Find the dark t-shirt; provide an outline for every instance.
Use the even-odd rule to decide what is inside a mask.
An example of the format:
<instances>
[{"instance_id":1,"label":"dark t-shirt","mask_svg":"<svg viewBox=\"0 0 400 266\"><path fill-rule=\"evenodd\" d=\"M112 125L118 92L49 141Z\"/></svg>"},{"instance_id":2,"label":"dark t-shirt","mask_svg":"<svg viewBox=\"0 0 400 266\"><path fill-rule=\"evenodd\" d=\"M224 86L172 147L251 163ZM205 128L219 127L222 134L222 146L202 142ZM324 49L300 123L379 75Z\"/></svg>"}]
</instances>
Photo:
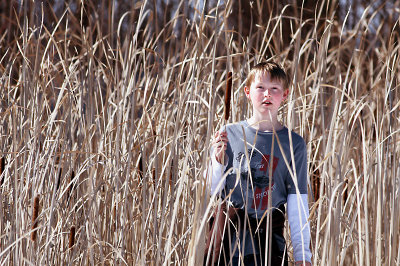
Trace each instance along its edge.
<instances>
[{"instance_id":1,"label":"dark t-shirt","mask_svg":"<svg viewBox=\"0 0 400 266\"><path fill-rule=\"evenodd\" d=\"M293 154L292 159L288 129L285 127L281 130L277 131L275 137L273 132L264 132L258 131L250 126L245 120L238 123L227 125L226 129L228 138L228 143L226 152L229 158L226 170L230 172L227 176L224 190L222 192L223 197L229 194L233 188L230 200L236 208L244 208L247 204L247 211L248 215L254 218L260 218L264 213L268 205L268 194L270 183L272 184L272 207L278 207L282 204L286 203L287 195L296 193L296 188L295 183L297 183L300 194L307 194L307 162L306 145L302 137L291 131ZM268 176L272 173L272 183ZM249 163L247 158L251 158Z\"/></svg>"},{"instance_id":2,"label":"dark t-shirt","mask_svg":"<svg viewBox=\"0 0 400 266\"><path fill-rule=\"evenodd\" d=\"M245 120L241 122L227 125L226 127L228 142L226 153L227 153L228 161L225 173L228 173L225 185L221 192L222 198L228 197L229 201L237 208L245 210L250 217L260 219L264 215L268 208L268 193L272 191L272 208L277 208L282 204L286 203L288 194L295 194L297 188L300 194L307 194L307 162L306 145L302 137L295 133L290 131L285 127L274 134L273 132L264 132L258 131L250 126ZM253 253L252 245L246 243L244 249L244 255ZM249 162L246 158L251 158ZM269 178L271 174L273 178Z\"/></svg>"}]
</instances>

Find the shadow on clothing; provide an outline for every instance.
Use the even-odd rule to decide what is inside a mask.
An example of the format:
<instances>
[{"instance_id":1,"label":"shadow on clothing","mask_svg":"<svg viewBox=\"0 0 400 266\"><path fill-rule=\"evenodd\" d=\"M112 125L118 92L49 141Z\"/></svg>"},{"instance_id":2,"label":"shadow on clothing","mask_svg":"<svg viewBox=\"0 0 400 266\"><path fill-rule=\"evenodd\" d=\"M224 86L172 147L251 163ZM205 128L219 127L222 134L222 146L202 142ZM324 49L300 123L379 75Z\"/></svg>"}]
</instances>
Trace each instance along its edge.
<instances>
[{"instance_id":1,"label":"shadow on clothing","mask_svg":"<svg viewBox=\"0 0 400 266\"><path fill-rule=\"evenodd\" d=\"M267 222L266 217L261 221L257 219L247 216L243 210L232 207L227 207L224 201L215 211L209 222L210 233L208 235L204 261L204 265L210 266L213 265L230 265L234 266L239 265L267 265L265 262L265 251L267 232ZM272 212L272 228L270 245L271 249L270 266L288 265L286 250L286 243L283 234L285 218L285 207L283 204ZM247 255L242 258L234 257L235 251L235 243L232 242L232 235L237 233L241 234L245 226L245 219L247 219L246 224L246 230L250 230L254 240L257 251L256 254ZM209 251L211 246L211 249L207 264L208 249ZM215 229L215 232L212 240L212 234Z\"/></svg>"}]
</instances>

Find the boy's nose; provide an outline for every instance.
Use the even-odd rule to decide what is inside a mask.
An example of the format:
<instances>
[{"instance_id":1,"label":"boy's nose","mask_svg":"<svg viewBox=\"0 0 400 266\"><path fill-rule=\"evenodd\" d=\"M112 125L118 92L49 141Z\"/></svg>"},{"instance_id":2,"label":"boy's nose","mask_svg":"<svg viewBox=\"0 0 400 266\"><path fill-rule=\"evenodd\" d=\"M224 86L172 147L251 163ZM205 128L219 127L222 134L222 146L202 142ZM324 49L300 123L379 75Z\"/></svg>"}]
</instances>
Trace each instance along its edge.
<instances>
[{"instance_id":1,"label":"boy's nose","mask_svg":"<svg viewBox=\"0 0 400 266\"><path fill-rule=\"evenodd\" d=\"M271 96L268 89L266 89L264 93L264 96L268 98L271 97Z\"/></svg>"}]
</instances>

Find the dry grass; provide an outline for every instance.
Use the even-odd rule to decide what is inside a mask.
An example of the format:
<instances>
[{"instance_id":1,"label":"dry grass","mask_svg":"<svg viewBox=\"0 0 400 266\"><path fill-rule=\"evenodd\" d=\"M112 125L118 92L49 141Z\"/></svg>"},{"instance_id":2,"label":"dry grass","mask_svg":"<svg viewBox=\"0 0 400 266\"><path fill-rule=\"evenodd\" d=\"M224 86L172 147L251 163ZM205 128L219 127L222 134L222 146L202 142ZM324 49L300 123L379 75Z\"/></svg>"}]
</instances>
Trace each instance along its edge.
<instances>
[{"instance_id":1,"label":"dry grass","mask_svg":"<svg viewBox=\"0 0 400 266\"><path fill-rule=\"evenodd\" d=\"M2 13L0 36L0 134L1 179L0 196L0 265L14 265L26 263L59 265L63 264L194 265L203 258L204 226L213 204L206 196L202 180L212 133L223 124L223 94L228 71L234 72L230 121L238 121L249 115L249 107L242 91L245 73L255 62L271 56L286 65L293 78L288 104L283 107L283 119L286 125L305 137L308 144L310 189L314 194L310 207L311 212L313 265L399 265L400 261L399 134L400 78L399 9L392 5L390 24L380 19L384 8L368 7L357 23L338 19L334 5L323 1L309 18L303 17L303 10L288 6L264 16L266 20L252 26L250 39L240 29L230 28L227 19L232 10L232 1L215 8L200 6L201 1L182 1L159 16L155 15L156 8L148 1L137 2L124 12L112 6L98 6L89 1L85 6L75 5L55 16L54 24L42 22L40 5L24 0L24 7L10 4ZM32 216L33 198L40 198L39 224ZM288 34L290 43L281 44ZM49 17L51 8L43 7Z\"/></svg>"}]
</instances>

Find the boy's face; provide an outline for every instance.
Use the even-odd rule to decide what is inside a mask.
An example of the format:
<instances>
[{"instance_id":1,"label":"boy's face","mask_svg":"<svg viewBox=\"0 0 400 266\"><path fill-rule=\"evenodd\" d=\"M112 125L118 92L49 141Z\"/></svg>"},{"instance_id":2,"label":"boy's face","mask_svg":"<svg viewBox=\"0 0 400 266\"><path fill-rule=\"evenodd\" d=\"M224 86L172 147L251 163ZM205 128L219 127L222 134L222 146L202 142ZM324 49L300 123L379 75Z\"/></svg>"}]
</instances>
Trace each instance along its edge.
<instances>
[{"instance_id":1,"label":"boy's face","mask_svg":"<svg viewBox=\"0 0 400 266\"><path fill-rule=\"evenodd\" d=\"M274 120L277 116L278 110L282 102L287 98L289 91L288 89L284 88L281 81L277 79L271 80L270 73L266 73L258 72L255 76L253 81L249 87L245 87L245 91L246 97L250 99L253 107L253 114L266 119L270 119L270 114Z\"/></svg>"}]
</instances>

